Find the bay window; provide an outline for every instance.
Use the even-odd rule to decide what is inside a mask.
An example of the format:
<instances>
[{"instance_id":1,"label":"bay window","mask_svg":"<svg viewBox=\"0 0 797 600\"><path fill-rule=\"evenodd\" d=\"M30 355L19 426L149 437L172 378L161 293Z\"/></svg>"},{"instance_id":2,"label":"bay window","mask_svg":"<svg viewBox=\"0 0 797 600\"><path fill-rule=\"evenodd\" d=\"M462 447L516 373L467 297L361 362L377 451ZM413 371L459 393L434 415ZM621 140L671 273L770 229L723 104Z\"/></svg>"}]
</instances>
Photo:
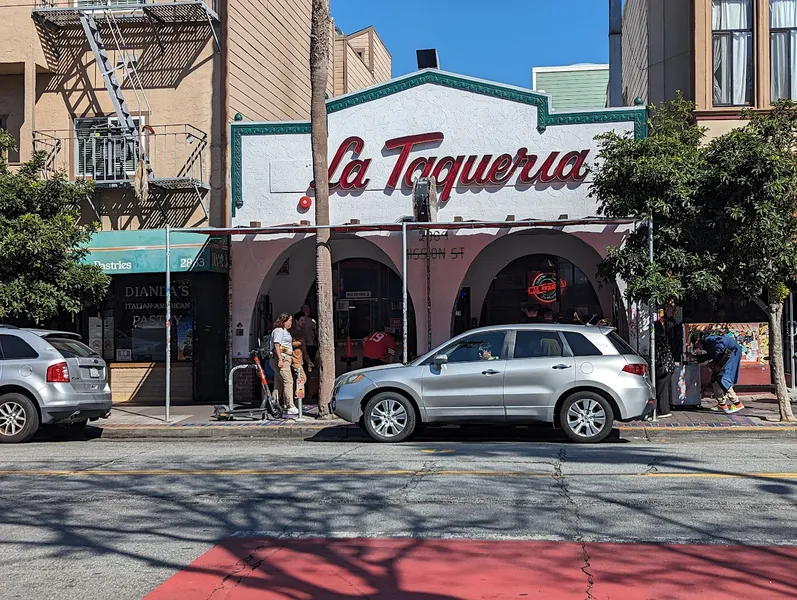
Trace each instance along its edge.
<instances>
[{"instance_id":1,"label":"bay window","mask_svg":"<svg viewBox=\"0 0 797 600\"><path fill-rule=\"evenodd\" d=\"M771 94L772 102L782 99L797 99L797 78L795 71L797 67L797 0L770 0Z\"/></svg>"},{"instance_id":2,"label":"bay window","mask_svg":"<svg viewBox=\"0 0 797 600\"><path fill-rule=\"evenodd\" d=\"M713 87L713 105L718 106L735 106L751 104L753 84L753 0L712 0Z\"/></svg>"}]
</instances>

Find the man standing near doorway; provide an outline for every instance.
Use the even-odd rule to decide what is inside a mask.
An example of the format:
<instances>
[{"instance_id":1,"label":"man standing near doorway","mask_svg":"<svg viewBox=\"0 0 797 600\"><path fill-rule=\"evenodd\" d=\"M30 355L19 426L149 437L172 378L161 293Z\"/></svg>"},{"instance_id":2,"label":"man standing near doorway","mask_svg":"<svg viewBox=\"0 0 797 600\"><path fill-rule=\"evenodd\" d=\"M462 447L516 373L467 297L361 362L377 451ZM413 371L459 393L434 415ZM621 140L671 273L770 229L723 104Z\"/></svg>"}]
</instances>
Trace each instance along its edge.
<instances>
[{"instance_id":1,"label":"man standing near doorway","mask_svg":"<svg viewBox=\"0 0 797 600\"><path fill-rule=\"evenodd\" d=\"M389 334L385 332L383 327L379 327L370 333L363 341L363 365L365 368L387 364L392 361L396 350L396 343L393 337Z\"/></svg>"}]
</instances>

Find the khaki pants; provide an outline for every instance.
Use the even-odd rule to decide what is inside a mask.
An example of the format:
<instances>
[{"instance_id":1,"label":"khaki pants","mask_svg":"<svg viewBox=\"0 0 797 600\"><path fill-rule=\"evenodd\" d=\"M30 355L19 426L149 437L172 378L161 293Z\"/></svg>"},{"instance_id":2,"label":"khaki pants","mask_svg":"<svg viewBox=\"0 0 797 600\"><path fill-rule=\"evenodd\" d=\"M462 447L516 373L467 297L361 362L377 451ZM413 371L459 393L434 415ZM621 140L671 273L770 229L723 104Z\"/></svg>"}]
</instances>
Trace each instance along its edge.
<instances>
[{"instance_id":1,"label":"khaki pants","mask_svg":"<svg viewBox=\"0 0 797 600\"><path fill-rule=\"evenodd\" d=\"M295 405L293 401L294 393L293 378L291 370L291 360L289 356L283 356L283 365L281 369L279 367L278 359L274 358L271 359L271 365L275 375L275 389L281 394L283 407L291 408Z\"/></svg>"}]
</instances>

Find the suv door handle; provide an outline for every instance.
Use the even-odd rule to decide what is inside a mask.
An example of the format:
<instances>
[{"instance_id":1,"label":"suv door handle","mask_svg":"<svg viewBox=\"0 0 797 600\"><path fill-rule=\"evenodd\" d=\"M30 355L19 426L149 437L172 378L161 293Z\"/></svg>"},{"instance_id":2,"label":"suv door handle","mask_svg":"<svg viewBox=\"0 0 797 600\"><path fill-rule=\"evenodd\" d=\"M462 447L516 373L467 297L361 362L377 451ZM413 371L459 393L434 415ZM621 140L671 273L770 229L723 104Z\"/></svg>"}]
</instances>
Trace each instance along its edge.
<instances>
[{"instance_id":1,"label":"suv door handle","mask_svg":"<svg viewBox=\"0 0 797 600\"><path fill-rule=\"evenodd\" d=\"M568 369L572 367L572 365L564 364L558 364L551 367L554 369L560 370L564 369Z\"/></svg>"},{"instance_id":2,"label":"suv door handle","mask_svg":"<svg viewBox=\"0 0 797 600\"><path fill-rule=\"evenodd\" d=\"M499 371L489 369L481 372L484 375L492 375L499 374Z\"/></svg>"}]
</instances>

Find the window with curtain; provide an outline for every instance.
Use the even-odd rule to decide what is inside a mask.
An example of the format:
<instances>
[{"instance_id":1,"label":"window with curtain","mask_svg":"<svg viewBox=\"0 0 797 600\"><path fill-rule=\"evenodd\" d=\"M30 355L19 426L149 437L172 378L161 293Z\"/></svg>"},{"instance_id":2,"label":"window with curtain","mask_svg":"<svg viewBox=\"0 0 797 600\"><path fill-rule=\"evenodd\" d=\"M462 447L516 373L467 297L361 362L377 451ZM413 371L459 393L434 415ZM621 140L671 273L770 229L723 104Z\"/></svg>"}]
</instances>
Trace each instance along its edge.
<instances>
[{"instance_id":1,"label":"window with curtain","mask_svg":"<svg viewBox=\"0 0 797 600\"><path fill-rule=\"evenodd\" d=\"M719 107L751 104L753 85L753 0L712 0L713 86L713 104Z\"/></svg>"},{"instance_id":2,"label":"window with curtain","mask_svg":"<svg viewBox=\"0 0 797 600\"><path fill-rule=\"evenodd\" d=\"M773 102L782 99L797 99L797 40L797 0L770 0L770 33L771 55L771 98Z\"/></svg>"}]
</instances>

